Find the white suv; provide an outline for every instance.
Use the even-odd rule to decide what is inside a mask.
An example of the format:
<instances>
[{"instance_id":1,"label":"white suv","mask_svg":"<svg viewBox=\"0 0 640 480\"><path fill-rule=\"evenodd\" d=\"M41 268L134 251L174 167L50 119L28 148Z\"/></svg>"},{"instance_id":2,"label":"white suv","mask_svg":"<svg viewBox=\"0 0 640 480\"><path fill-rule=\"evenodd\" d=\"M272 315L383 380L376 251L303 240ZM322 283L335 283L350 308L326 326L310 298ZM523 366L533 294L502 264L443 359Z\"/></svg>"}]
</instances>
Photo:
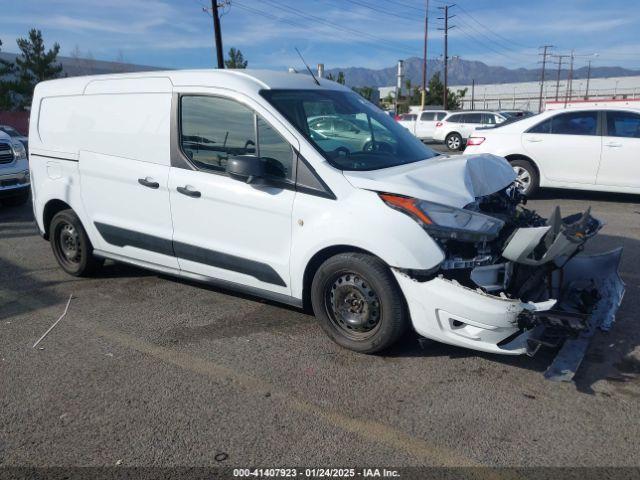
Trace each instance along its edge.
<instances>
[{"instance_id":1,"label":"white suv","mask_svg":"<svg viewBox=\"0 0 640 480\"><path fill-rule=\"evenodd\" d=\"M425 110L417 114L405 114L400 116L398 123L407 129L418 138L424 141L432 141L434 135L437 123L445 118L448 114L448 112L443 110Z\"/></svg>"},{"instance_id":2,"label":"white suv","mask_svg":"<svg viewBox=\"0 0 640 480\"><path fill-rule=\"evenodd\" d=\"M452 112L441 121L436 122L433 137L434 141L444 142L448 149L454 151L460 150L464 147L466 139L473 133L476 128L494 126L505 121L506 117L496 112L476 111Z\"/></svg>"},{"instance_id":3,"label":"white suv","mask_svg":"<svg viewBox=\"0 0 640 480\"><path fill-rule=\"evenodd\" d=\"M13 139L4 132L0 132L0 201L4 204L10 206L17 206L25 203L29 199L30 177L26 151L24 145L19 141Z\"/></svg>"},{"instance_id":4,"label":"white suv","mask_svg":"<svg viewBox=\"0 0 640 480\"><path fill-rule=\"evenodd\" d=\"M601 318L586 314L569 324L573 306L555 300L579 297L574 280L588 267L594 280L588 291L599 290L598 312L614 315L623 289L617 278L617 252L594 259L573 253L602 226L589 215L544 227L545 219L521 208L512 167L503 159L492 155L446 157L434 153L386 114L349 89L333 82L305 75L260 71L209 70L157 72L55 80L39 84L34 92L29 143L36 222L62 268L71 275L88 275L109 259L313 309L323 329L337 344L361 352L376 352L392 345L410 325L420 334L433 339L478 350L507 354L531 353L545 340L545 325L552 325L554 339L563 332L570 336ZM353 132L328 136L313 129L318 118L344 119L369 140L353 142ZM553 263L557 255L570 255L570 262ZM532 236L539 236L544 245L536 250Z\"/></svg>"}]
</instances>

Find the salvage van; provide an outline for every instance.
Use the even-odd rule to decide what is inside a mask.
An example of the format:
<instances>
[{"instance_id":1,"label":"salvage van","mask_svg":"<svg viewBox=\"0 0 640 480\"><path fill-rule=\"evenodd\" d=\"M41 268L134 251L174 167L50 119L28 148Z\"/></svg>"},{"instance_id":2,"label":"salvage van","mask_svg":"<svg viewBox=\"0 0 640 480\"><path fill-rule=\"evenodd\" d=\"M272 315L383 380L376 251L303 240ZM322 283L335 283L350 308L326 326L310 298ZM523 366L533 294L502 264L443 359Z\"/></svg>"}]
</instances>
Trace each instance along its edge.
<instances>
[{"instance_id":1,"label":"salvage van","mask_svg":"<svg viewBox=\"0 0 640 480\"><path fill-rule=\"evenodd\" d=\"M106 258L300 307L312 308L323 330L339 345L358 352L375 353L393 345L409 327L426 338L480 351L512 355L535 353L540 346L562 347L550 370L552 378L571 378L596 327L609 328L625 290L617 272L621 250L595 256L581 255L582 247L603 225L587 211L563 218L558 210L547 220L524 206L526 200L514 186L515 173L503 158L487 154L450 157L436 154L383 112L351 90L331 81L301 74L264 71L203 70L142 73L60 79L36 85L30 119L29 152L34 214L43 237L49 240L56 260L69 275L94 275ZM367 142L356 143L313 130L310 119L342 120L366 130Z\"/></svg>"}]
</instances>

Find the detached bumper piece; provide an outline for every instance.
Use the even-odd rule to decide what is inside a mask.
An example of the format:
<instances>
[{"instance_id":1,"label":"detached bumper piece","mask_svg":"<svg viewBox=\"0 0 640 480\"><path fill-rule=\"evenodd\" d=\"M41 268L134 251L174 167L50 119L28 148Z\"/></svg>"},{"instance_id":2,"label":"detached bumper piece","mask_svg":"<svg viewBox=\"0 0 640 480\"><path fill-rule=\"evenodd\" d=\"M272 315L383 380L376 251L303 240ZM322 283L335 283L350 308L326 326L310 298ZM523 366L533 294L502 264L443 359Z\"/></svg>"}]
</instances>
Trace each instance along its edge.
<instances>
[{"instance_id":1,"label":"detached bumper piece","mask_svg":"<svg viewBox=\"0 0 640 480\"><path fill-rule=\"evenodd\" d=\"M545 374L545 378L556 381L571 381L583 359L591 339L598 329L608 331L611 327L625 291L625 286L618 273L622 250L620 248L607 253L596 255L582 255L571 258L560 270L555 271L553 276L554 290L559 291L559 300L553 308L546 311L523 311L518 319L521 326L536 325L528 341L529 354L535 353L540 346L556 347L562 344L561 348Z\"/></svg>"}]
</instances>

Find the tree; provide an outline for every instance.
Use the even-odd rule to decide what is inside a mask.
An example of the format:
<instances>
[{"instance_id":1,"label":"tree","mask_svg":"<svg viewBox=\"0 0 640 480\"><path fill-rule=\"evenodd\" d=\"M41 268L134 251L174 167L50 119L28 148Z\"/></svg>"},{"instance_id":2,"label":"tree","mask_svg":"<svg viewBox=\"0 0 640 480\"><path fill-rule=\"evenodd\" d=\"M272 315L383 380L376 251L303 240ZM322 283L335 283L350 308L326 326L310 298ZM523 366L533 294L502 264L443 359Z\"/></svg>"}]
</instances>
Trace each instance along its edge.
<instances>
[{"instance_id":1,"label":"tree","mask_svg":"<svg viewBox=\"0 0 640 480\"><path fill-rule=\"evenodd\" d=\"M232 47L228 53L229 60L225 60L225 67L233 69L243 69L247 68L248 63L249 62L245 60L241 51Z\"/></svg>"},{"instance_id":2,"label":"tree","mask_svg":"<svg viewBox=\"0 0 640 480\"><path fill-rule=\"evenodd\" d=\"M435 73L429 81L428 90L425 99L425 105L442 105L444 93L444 85L440 79L440 72ZM459 109L461 106L462 100L466 94L467 88L454 92L447 88L447 105L443 107L446 109ZM416 88L413 93L411 100L414 102L419 103L420 92L418 88Z\"/></svg>"},{"instance_id":3,"label":"tree","mask_svg":"<svg viewBox=\"0 0 640 480\"><path fill-rule=\"evenodd\" d=\"M331 73L328 74L326 78L329 80L334 81L340 84L344 85L345 83L345 79L344 72L340 71L341 72L338 72L337 78Z\"/></svg>"},{"instance_id":4,"label":"tree","mask_svg":"<svg viewBox=\"0 0 640 480\"><path fill-rule=\"evenodd\" d=\"M17 91L21 96L18 106L23 107L30 104L35 85L39 82L59 77L62 72L62 65L56 62L60 47L59 43L54 43L53 47L45 52L45 47L41 31L36 29L31 29L28 34L28 38L18 38L17 43L20 50L20 56L16 58L17 87Z\"/></svg>"},{"instance_id":5,"label":"tree","mask_svg":"<svg viewBox=\"0 0 640 480\"><path fill-rule=\"evenodd\" d=\"M13 105L13 92L15 89L15 80L12 78L15 70L15 65L11 62L1 59L0 60L0 109L10 109ZM0 49L1 51L2 42L0 39Z\"/></svg>"},{"instance_id":6,"label":"tree","mask_svg":"<svg viewBox=\"0 0 640 480\"><path fill-rule=\"evenodd\" d=\"M373 87L365 86L363 87L353 87L352 90L361 95L361 96L369 101L373 101L374 89Z\"/></svg>"}]
</instances>

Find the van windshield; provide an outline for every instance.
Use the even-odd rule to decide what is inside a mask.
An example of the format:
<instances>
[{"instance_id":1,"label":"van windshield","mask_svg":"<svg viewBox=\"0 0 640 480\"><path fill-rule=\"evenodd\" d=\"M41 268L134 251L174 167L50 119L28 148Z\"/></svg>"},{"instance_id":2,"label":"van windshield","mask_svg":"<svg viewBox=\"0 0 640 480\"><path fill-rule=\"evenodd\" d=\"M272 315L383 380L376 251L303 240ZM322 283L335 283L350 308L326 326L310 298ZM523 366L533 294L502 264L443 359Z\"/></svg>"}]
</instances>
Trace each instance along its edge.
<instances>
[{"instance_id":1,"label":"van windshield","mask_svg":"<svg viewBox=\"0 0 640 480\"><path fill-rule=\"evenodd\" d=\"M262 90L261 95L286 117L297 130L308 139L331 164L342 170L373 170L411 163L430 158L438 155L390 117L356 93L330 90Z\"/></svg>"}]
</instances>

